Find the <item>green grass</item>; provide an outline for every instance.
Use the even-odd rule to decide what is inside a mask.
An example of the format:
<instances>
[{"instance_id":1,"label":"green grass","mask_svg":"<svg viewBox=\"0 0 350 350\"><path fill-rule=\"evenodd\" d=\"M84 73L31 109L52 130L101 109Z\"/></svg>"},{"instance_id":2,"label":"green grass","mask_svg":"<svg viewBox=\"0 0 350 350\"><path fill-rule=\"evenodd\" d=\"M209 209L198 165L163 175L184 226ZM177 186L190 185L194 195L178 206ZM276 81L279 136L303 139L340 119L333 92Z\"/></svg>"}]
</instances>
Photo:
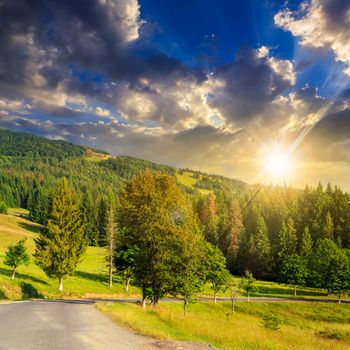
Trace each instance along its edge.
<instances>
[{"instance_id":1,"label":"green grass","mask_svg":"<svg viewBox=\"0 0 350 350\"><path fill-rule=\"evenodd\" d=\"M98 303L97 307L108 315L114 320L142 333L162 339L193 340L212 344L222 349L249 350L280 350L289 349L312 350L344 350L350 348L349 336L350 305L317 303L294 303L290 302L278 303L238 302L236 306L236 313L231 315L229 303L197 303L189 306L186 319L183 315L182 303L162 303L155 307L149 307L145 310L134 304ZM281 318L281 328L277 331L266 329L262 326L262 318L267 314L272 314Z\"/></svg>"},{"instance_id":2,"label":"green grass","mask_svg":"<svg viewBox=\"0 0 350 350\"><path fill-rule=\"evenodd\" d=\"M100 160L105 160L110 158L110 155L102 153L99 153L90 149L87 149L85 153L85 159L90 161L97 162L102 161Z\"/></svg>"},{"instance_id":3,"label":"green grass","mask_svg":"<svg viewBox=\"0 0 350 350\"><path fill-rule=\"evenodd\" d=\"M255 285L258 290L250 295L253 297L283 297L294 298L294 294L293 286L285 284L280 284L275 282L261 281L256 280ZM328 294L325 290L316 288L302 287L301 286L297 288L297 294L296 298L317 298L338 299L338 295ZM201 294L204 296L213 297L213 292L211 289L209 284L206 284ZM229 297L228 293L224 291L218 293L218 297ZM342 298L345 299L349 299L344 295ZM243 294L242 297L246 297Z\"/></svg>"},{"instance_id":4,"label":"green grass","mask_svg":"<svg viewBox=\"0 0 350 350\"><path fill-rule=\"evenodd\" d=\"M202 195L207 195L211 193L212 191L204 189L197 188L195 187L196 183L201 179L199 178L195 178L193 175L195 174L192 172L183 172L181 175L178 171L176 174L176 177L179 183L181 183L181 184L194 189L196 188Z\"/></svg>"},{"instance_id":5,"label":"green grass","mask_svg":"<svg viewBox=\"0 0 350 350\"><path fill-rule=\"evenodd\" d=\"M11 273L10 268L3 263L6 249L9 244L15 243L22 238L26 238L26 245L31 255L34 251L35 247L34 239L40 230L40 226L27 220L27 211L20 209L11 209L8 215L0 214L0 299L4 300L9 299L15 300L19 299L38 298L74 298L78 297L87 298L110 298L122 296L138 296L139 292L137 288L131 287L129 293L125 293L124 288L119 278L115 277L115 285L110 289L108 285L107 269L105 259L106 249L98 247L89 247L81 262L72 276L68 276L64 281L64 293L59 293L57 289L58 285L56 280L53 280L47 277L42 270L31 261L30 266L20 266L17 271L17 275L15 280L11 280Z\"/></svg>"}]
</instances>

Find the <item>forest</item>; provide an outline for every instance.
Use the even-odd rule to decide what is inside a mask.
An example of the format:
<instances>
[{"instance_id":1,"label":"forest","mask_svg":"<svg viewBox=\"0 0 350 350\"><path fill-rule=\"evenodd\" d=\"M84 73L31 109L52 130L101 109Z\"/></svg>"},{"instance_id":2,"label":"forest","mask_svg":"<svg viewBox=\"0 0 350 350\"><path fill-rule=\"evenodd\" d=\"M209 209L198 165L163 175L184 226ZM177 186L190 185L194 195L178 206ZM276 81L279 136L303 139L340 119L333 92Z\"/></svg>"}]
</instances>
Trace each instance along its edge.
<instances>
[{"instance_id":1,"label":"forest","mask_svg":"<svg viewBox=\"0 0 350 350\"><path fill-rule=\"evenodd\" d=\"M221 272L227 268L234 275L251 275L259 279L289 283L295 286L304 285L322 288L341 294L350 289L350 195L336 186L319 184L315 187L307 186L302 190L289 187L264 186L257 192L258 185L249 185L241 181L184 169L179 169L125 156L112 157L100 150L95 153L107 155L103 160L87 158L88 148L61 141L54 141L31 135L0 130L0 212L6 212L6 207L21 207L29 210L31 220L46 226L50 221L53 200L59 179L66 178L77 200L87 245L110 246L111 210L118 234L113 245L113 264L130 279L144 286L144 294L158 300L165 292L183 295L190 292L187 285L168 280L169 276L164 277L165 285L176 286L176 290L157 288L149 284L149 277L139 273L145 270L145 266L139 263L148 261L140 247L146 243L148 227L144 227L145 213L140 219L144 204L132 202L139 199L131 196L141 190L140 198L149 191L155 196L150 203L154 206L154 213L158 213L156 226L172 232L172 246L179 238L177 256L183 256L183 262L168 267L179 274L189 256L180 246L191 237L196 237L196 244L188 240L191 253L197 249L208 252L203 260L210 261L209 256L217 256L214 265L224 261L224 268L220 265ZM193 187L179 181L176 175L186 171L197 181ZM184 232L196 232L195 236L179 236L178 228L184 225ZM171 210L171 220L166 222L169 211ZM189 278L194 281L198 271ZM161 236L152 239L161 240ZM174 209L175 202L179 206ZM151 220L151 228L155 223Z\"/></svg>"}]
</instances>

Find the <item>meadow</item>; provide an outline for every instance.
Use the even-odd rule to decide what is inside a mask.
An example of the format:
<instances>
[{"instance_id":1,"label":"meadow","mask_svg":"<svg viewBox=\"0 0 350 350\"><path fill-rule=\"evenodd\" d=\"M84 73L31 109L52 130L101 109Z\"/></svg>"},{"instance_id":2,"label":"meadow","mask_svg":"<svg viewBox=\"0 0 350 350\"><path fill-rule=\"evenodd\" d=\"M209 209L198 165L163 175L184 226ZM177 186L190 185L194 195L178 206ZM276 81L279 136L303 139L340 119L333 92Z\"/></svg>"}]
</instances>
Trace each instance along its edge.
<instances>
[{"instance_id":1,"label":"meadow","mask_svg":"<svg viewBox=\"0 0 350 350\"><path fill-rule=\"evenodd\" d=\"M350 305L322 303L308 303L286 302L280 303L238 302L236 306L236 312L232 315L230 303L217 303L207 302L195 303L189 306L186 317L183 316L183 307L181 302L162 302L157 306L149 307L145 310L134 304L106 303L98 303L97 307L115 321L143 334L162 339L189 340L211 344L221 349L242 350L280 350L288 349L311 350L341 350L349 349L350 343ZM263 328L262 321L265 315L272 315L279 317L281 327L277 330Z\"/></svg>"},{"instance_id":2,"label":"meadow","mask_svg":"<svg viewBox=\"0 0 350 350\"><path fill-rule=\"evenodd\" d=\"M19 266L14 280L11 279L11 269L3 263L6 249L8 245L18 242L21 239L26 238L26 246L29 252L33 253L35 249L34 239L41 226L27 220L27 211L20 209L11 209L8 215L0 214L0 299L4 300L9 299L15 300L37 298L115 298L121 296L129 296L133 297L139 295L138 289L131 287L128 294L124 291L124 286L121 282L120 278L115 277L115 284L111 289L108 285L108 280L106 262L105 258L106 254L106 249L99 247L88 247L83 259L72 276L68 276L64 281L64 291L61 293L57 291L58 282L47 277L39 267L35 265L32 258L29 266Z\"/></svg>"}]
</instances>

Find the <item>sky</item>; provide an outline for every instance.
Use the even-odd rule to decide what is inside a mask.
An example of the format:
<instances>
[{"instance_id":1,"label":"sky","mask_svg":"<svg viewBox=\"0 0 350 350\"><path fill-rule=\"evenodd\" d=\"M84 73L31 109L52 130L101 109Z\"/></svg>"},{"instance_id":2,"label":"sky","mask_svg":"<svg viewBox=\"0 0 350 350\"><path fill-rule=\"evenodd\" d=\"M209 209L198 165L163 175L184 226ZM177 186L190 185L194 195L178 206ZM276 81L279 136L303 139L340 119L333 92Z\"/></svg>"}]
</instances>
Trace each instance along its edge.
<instances>
[{"instance_id":1,"label":"sky","mask_svg":"<svg viewBox=\"0 0 350 350\"><path fill-rule=\"evenodd\" d=\"M245 1L225 0L0 0L0 127L18 131L24 131L54 139L62 139L108 151L114 155L128 155L183 168L190 168L240 179L252 183L281 182L283 172L283 181L296 187L330 182L350 191L350 0L313 0L303 1L249 0Z\"/></svg>"}]
</instances>

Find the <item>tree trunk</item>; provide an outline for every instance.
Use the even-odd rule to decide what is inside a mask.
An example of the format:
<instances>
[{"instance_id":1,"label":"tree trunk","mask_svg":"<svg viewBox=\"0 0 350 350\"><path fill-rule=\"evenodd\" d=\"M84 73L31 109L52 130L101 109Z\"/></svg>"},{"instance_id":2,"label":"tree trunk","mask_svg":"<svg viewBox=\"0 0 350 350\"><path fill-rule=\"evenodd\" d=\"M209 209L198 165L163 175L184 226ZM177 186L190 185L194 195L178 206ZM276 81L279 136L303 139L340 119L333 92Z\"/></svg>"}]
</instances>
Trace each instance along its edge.
<instances>
[{"instance_id":1,"label":"tree trunk","mask_svg":"<svg viewBox=\"0 0 350 350\"><path fill-rule=\"evenodd\" d=\"M59 288L58 288L60 292L63 292L63 278L61 277L59 277Z\"/></svg>"},{"instance_id":2,"label":"tree trunk","mask_svg":"<svg viewBox=\"0 0 350 350\"><path fill-rule=\"evenodd\" d=\"M341 301L341 292L338 296L338 302L340 305Z\"/></svg>"},{"instance_id":3,"label":"tree trunk","mask_svg":"<svg viewBox=\"0 0 350 350\"><path fill-rule=\"evenodd\" d=\"M114 242L114 238L113 233L110 234L109 255L109 287L112 287L113 285L113 258Z\"/></svg>"},{"instance_id":4,"label":"tree trunk","mask_svg":"<svg viewBox=\"0 0 350 350\"><path fill-rule=\"evenodd\" d=\"M184 317L186 317L186 312L187 304L187 300L185 297L184 302Z\"/></svg>"},{"instance_id":5,"label":"tree trunk","mask_svg":"<svg viewBox=\"0 0 350 350\"><path fill-rule=\"evenodd\" d=\"M247 301L250 302L250 293L248 291L247 296Z\"/></svg>"},{"instance_id":6,"label":"tree trunk","mask_svg":"<svg viewBox=\"0 0 350 350\"><path fill-rule=\"evenodd\" d=\"M294 287L294 296L297 296L297 288L295 284Z\"/></svg>"},{"instance_id":7,"label":"tree trunk","mask_svg":"<svg viewBox=\"0 0 350 350\"><path fill-rule=\"evenodd\" d=\"M142 309L145 309L146 307L146 297L145 292L146 291L142 290L142 296L141 305Z\"/></svg>"},{"instance_id":8,"label":"tree trunk","mask_svg":"<svg viewBox=\"0 0 350 350\"><path fill-rule=\"evenodd\" d=\"M214 303L217 303L217 294L218 293L214 292Z\"/></svg>"},{"instance_id":9,"label":"tree trunk","mask_svg":"<svg viewBox=\"0 0 350 350\"><path fill-rule=\"evenodd\" d=\"M232 314L235 312L234 307L234 298L231 298L231 302L232 306L231 304L232 310L231 309L232 313Z\"/></svg>"},{"instance_id":10,"label":"tree trunk","mask_svg":"<svg viewBox=\"0 0 350 350\"><path fill-rule=\"evenodd\" d=\"M128 275L126 278L126 283L125 290L127 293L129 289L130 279L131 279Z\"/></svg>"},{"instance_id":11,"label":"tree trunk","mask_svg":"<svg viewBox=\"0 0 350 350\"><path fill-rule=\"evenodd\" d=\"M16 268L17 267L13 267L13 271L11 279L14 279L15 278Z\"/></svg>"},{"instance_id":12,"label":"tree trunk","mask_svg":"<svg viewBox=\"0 0 350 350\"><path fill-rule=\"evenodd\" d=\"M112 287L113 285L113 256L111 252L110 251L109 258L109 287Z\"/></svg>"}]
</instances>

